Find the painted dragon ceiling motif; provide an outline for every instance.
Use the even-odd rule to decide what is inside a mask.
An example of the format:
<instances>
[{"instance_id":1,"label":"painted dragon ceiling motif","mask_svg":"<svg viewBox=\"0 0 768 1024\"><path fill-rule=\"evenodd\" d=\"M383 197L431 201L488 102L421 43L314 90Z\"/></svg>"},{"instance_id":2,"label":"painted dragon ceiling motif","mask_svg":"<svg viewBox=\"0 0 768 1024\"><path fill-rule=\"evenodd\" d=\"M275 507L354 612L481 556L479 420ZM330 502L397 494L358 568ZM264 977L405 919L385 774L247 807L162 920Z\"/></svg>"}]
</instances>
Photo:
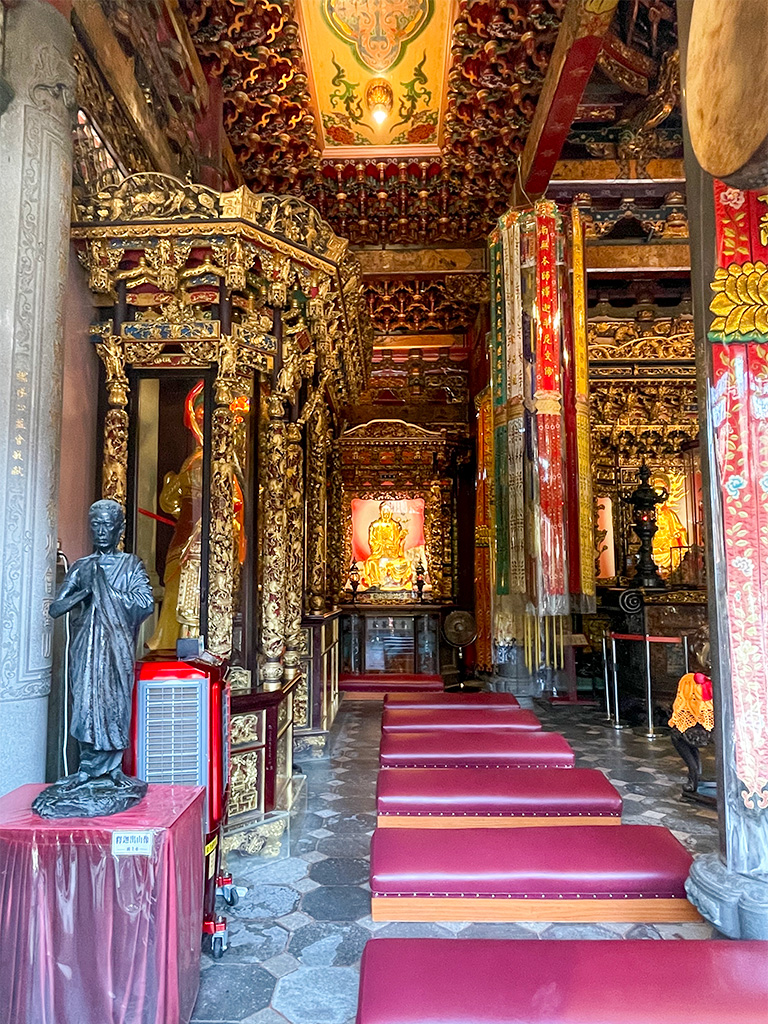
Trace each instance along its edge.
<instances>
[{"instance_id":1,"label":"painted dragon ceiling motif","mask_svg":"<svg viewBox=\"0 0 768 1024\"><path fill-rule=\"evenodd\" d=\"M435 3L431 0L351 0L298 0L296 10L301 33L300 40L311 84L314 111L322 144L323 158L330 157L341 148L346 156L355 157L362 147L380 152L383 148L430 144L437 151L452 25L451 2ZM377 119L370 106L370 88L384 87L390 109Z\"/></svg>"},{"instance_id":2,"label":"painted dragon ceiling motif","mask_svg":"<svg viewBox=\"0 0 768 1024\"><path fill-rule=\"evenodd\" d=\"M322 11L330 26L341 39L352 44L361 63L374 72L386 72L399 61L404 45L420 34L434 12L434 0L367 0L366 4L357 0L322 0Z\"/></svg>"}]
</instances>

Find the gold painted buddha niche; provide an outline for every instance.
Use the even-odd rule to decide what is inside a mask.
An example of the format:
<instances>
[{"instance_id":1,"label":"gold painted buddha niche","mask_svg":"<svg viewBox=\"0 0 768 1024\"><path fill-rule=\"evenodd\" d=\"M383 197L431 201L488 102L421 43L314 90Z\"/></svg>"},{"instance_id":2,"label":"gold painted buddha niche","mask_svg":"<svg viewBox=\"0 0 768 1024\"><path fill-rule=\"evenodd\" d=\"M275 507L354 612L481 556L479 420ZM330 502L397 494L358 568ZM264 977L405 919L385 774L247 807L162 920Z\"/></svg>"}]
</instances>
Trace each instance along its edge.
<instances>
[{"instance_id":1,"label":"gold painted buddha niche","mask_svg":"<svg viewBox=\"0 0 768 1024\"><path fill-rule=\"evenodd\" d=\"M393 515L392 506L387 502L382 502L379 507L379 517L369 524L368 539L370 554L365 563L365 571L368 586L384 589L406 589L411 587L413 582L413 566L405 554L405 543L408 531L406 526Z\"/></svg>"}]
</instances>

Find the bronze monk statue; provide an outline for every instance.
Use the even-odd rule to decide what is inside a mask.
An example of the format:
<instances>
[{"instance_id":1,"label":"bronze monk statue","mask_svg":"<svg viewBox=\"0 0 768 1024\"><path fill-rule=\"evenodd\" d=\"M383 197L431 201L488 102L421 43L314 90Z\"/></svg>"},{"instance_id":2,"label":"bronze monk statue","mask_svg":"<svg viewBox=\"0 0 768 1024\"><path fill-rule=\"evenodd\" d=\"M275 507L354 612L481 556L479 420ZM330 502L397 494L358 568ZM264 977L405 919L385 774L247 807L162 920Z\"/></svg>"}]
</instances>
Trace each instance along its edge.
<instances>
[{"instance_id":1,"label":"bronze monk statue","mask_svg":"<svg viewBox=\"0 0 768 1024\"><path fill-rule=\"evenodd\" d=\"M38 795L32 809L43 818L90 817L118 813L139 802L146 793L147 783L127 777L121 770L122 755L129 742L136 639L140 625L153 612L153 595L147 574L140 557L117 550L125 525L122 507L113 500L95 501L88 512L95 553L77 560L71 567L49 612L54 619L71 611L70 677L73 701L71 735L79 742L80 758L79 771L56 782Z\"/></svg>"}]
</instances>

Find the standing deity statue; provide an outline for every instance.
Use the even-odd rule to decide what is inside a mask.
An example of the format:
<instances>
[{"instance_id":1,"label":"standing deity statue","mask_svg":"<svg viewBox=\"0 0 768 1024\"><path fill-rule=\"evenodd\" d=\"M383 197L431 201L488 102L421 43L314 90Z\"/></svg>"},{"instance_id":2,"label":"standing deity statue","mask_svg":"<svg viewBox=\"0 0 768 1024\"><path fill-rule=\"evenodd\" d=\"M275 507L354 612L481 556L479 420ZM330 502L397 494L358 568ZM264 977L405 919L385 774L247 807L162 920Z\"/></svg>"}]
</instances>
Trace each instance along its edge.
<instances>
[{"instance_id":1,"label":"standing deity statue","mask_svg":"<svg viewBox=\"0 0 768 1024\"><path fill-rule=\"evenodd\" d=\"M656 519L657 531L653 539L653 559L662 570L669 571L673 566L673 549L686 548L688 541L687 530L674 507L685 495L685 482L682 474L668 474L656 473L651 482L654 488L669 491L669 498L656 508Z\"/></svg>"},{"instance_id":2,"label":"standing deity statue","mask_svg":"<svg viewBox=\"0 0 768 1024\"><path fill-rule=\"evenodd\" d=\"M374 587L384 586L411 587L413 578L413 566L405 554L404 547L408 529L398 520L394 518L391 505L387 502L382 502L379 507L379 517L370 524L368 531L368 541L371 555L365 560L365 571L369 586Z\"/></svg>"},{"instance_id":3,"label":"standing deity statue","mask_svg":"<svg viewBox=\"0 0 768 1024\"><path fill-rule=\"evenodd\" d=\"M178 473L170 472L166 474L159 500L160 508L176 520L174 531L166 556L164 579L164 595L156 630L145 646L151 650L174 650L179 637L198 635L199 623L203 474L204 381L200 381L188 394L185 404L184 423L195 439L195 449L184 461Z\"/></svg>"},{"instance_id":4,"label":"standing deity statue","mask_svg":"<svg viewBox=\"0 0 768 1024\"><path fill-rule=\"evenodd\" d=\"M175 520L174 532L167 550L163 580L164 594L156 629L145 645L150 650L174 651L178 638L199 636L202 554L203 468L204 424L204 381L200 381L190 391L185 399L184 426L193 434L195 450L185 459L178 472L166 472L159 500L160 509ZM242 473L236 457L231 467L233 491L232 523L233 539L233 565L236 574L245 561L246 549Z\"/></svg>"},{"instance_id":5,"label":"standing deity statue","mask_svg":"<svg viewBox=\"0 0 768 1024\"><path fill-rule=\"evenodd\" d=\"M121 506L113 500L99 500L92 505L88 514L95 552L76 561L70 568L49 613L54 618L71 612L71 641L69 665L73 704L70 734L79 742L80 756L79 772L57 781L38 795L32 809L43 818L92 817L120 812L141 801L146 791L146 783L128 777L121 771L122 754L129 744L136 640L141 623L152 613L154 605L151 586L144 566L138 556L117 550L126 524Z\"/></svg>"}]
</instances>

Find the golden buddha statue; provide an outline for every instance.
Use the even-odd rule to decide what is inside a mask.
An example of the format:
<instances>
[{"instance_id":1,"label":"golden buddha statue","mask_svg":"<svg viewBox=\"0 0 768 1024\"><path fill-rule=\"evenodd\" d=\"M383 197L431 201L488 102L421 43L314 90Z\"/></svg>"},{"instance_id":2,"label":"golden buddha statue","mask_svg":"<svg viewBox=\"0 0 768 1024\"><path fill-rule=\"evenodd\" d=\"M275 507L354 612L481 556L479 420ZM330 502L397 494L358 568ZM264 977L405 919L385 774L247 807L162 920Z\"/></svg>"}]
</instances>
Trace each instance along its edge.
<instances>
[{"instance_id":1,"label":"golden buddha statue","mask_svg":"<svg viewBox=\"0 0 768 1024\"><path fill-rule=\"evenodd\" d=\"M669 493L668 499L656 508L656 519L657 531L653 539L653 558L660 569L671 570L673 558L672 549L688 546L687 530L673 506L678 503L684 492L685 482L682 474L656 474L652 480L652 486L666 489Z\"/></svg>"},{"instance_id":2,"label":"golden buddha statue","mask_svg":"<svg viewBox=\"0 0 768 1024\"><path fill-rule=\"evenodd\" d=\"M368 539L370 554L365 563L365 573L369 587L380 587L390 589L403 589L412 587L413 577L413 567L404 550L408 530L406 526L394 517L391 505L387 502L382 502L379 507L379 517L370 524L368 531Z\"/></svg>"}]
</instances>

